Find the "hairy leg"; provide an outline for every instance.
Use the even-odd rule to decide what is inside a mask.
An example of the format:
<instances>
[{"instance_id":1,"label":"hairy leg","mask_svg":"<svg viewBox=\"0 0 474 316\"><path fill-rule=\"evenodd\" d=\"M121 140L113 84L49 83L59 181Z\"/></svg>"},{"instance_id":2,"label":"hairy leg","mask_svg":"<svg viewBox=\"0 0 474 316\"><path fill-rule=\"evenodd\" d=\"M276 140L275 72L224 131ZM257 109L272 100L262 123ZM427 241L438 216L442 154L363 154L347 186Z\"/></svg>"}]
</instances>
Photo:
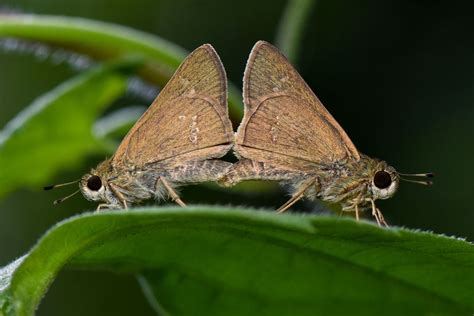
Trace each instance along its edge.
<instances>
[{"instance_id":1,"label":"hairy leg","mask_svg":"<svg viewBox=\"0 0 474 316\"><path fill-rule=\"evenodd\" d=\"M315 177L313 178L308 180L299 186L297 190L293 194L291 198L284 204L279 208L277 210L278 213L283 213L299 200L304 197L305 192L313 185L317 184L317 178Z\"/></svg>"},{"instance_id":2,"label":"hairy leg","mask_svg":"<svg viewBox=\"0 0 474 316\"><path fill-rule=\"evenodd\" d=\"M186 204L181 200L179 196L176 192L164 177L160 176L159 181L161 181L161 182L166 189L168 193L172 200L182 207L186 207Z\"/></svg>"}]
</instances>

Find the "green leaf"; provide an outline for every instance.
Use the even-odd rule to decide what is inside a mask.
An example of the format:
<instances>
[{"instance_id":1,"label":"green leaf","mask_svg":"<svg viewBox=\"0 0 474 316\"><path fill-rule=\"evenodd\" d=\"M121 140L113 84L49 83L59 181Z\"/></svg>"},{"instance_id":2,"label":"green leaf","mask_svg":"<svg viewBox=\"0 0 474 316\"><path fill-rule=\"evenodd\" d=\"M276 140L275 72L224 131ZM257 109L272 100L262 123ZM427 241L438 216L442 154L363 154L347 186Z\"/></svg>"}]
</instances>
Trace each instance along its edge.
<instances>
[{"instance_id":1,"label":"green leaf","mask_svg":"<svg viewBox=\"0 0 474 316\"><path fill-rule=\"evenodd\" d=\"M127 72L130 72L130 68L136 66L136 61L127 60L92 70L67 81L48 93L40 97L21 112L0 131L0 193L0 197L20 186L40 187L47 181L59 170L73 167L86 158L87 154L100 152L104 152L103 145L92 135L91 128L92 124L103 110L126 91Z\"/></svg>"},{"instance_id":2,"label":"green leaf","mask_svg":"<svg viewBox=\"0 0 474 316\"><path fill-rule=\"evenodd\" d=\"M276 44L293 64L296 64L298 57L303 35L304 29L314 6L316 0L289 0L279 25L276 37Z\"/></svg>"},{"instance_id":3,"label":"green leaf","mask_svg":"<svg viewBox=\"0 0 474 316\"><path fill-rule=\"evenodd\" d=\"M170 315L435 315L471 315L474 311L474 247L465 241L427 233L395 228L383 229L368 223L339 218L293 215L278 215L274 213L210 207L191 207L184 209L171 207L158 209L137 209L130 211L112 211L78 216L60 223L44 236L26 257L0 271L0 310L6 315L32 315L42 297L60 269L64 266L106 270L141 275L139 279L153 305Z\"/></svg>"},{"instance_id":4,"label":"green leaf","mask_svg":"<svg viewBox=\"0 0 474 316\"><path fill-rule=\"evenodd\" d=\"M93 127L94 135L98 138L106 140L111 138L115 138L122 139L146 110L148 108L144 106L128 106L117 110L112 112L96 121Z\"/></svg>"},{"instance_id":5,"label":"green leaf","mask_svg":"<svg viewBox=\"0 0 474 316\"><path fill-rule=\"evenodd\" d=\"M56 16L47 16L14 14L3 16L0 20L0 37L15 37L29 40L40 41L63 47L87 54L97 58L108 60L130 55L139 55L146 61L140 71L142 77L160 86L165 84L187 54L186 50L160 37L119 25L86 19ZM231 117L237 120L241 118L243 111L240 92L233 85L229 84L229 110Z\"/></svg>"}]
</instances>

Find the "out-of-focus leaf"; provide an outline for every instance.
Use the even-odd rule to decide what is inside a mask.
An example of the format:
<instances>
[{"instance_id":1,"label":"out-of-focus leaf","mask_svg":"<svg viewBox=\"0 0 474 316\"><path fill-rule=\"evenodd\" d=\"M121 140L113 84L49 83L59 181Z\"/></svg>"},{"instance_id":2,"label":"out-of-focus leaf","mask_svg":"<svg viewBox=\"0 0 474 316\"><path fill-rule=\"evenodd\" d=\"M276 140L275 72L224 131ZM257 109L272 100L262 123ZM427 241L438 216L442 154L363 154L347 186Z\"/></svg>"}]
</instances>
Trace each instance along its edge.
<instances>
[{"instance_id":1,"label":"out-of-focus leaf","mask_svg":"<svg viewBox=\"0 0 474 316\"><path fill-rule=\"evenodd\" d=\"M96 137L100 139L117 138L122 139L131 128L146 110L147 108L146 106L131 106L119 109L115 111L96 121L93 127L93 131Z\"/></svg>"},{"instance_id":2,"label":"out-of-focus leaf","mask_svg":"<svg viewBox=\"0 0 474 316\"><path fill-rule=\"evenodd\" d=\"M139 275L146 294L162 315L423 315L471 315L474 311L474 246L462 240L427 233L395 228L383 229L367 223L338 218L278 214L239 209L205 207L173 208L143 209L86 214L64 221L49 231L23 259L0 270L0 309L5 315L26 316L33 314L40 300L61 268L65 266L106 270Z\"/></svg>"},{"instance_id":3,"label":"out-of-focus leaf","mask_svg":"<svg viewBox=\"0 0 474 316\"><path fill-rule=\"evenodd\" d=\"M125 61L91 70L64 83L36 100L21 112L0 131L0 196L20 186L40 187L58 171L67 168L71 168L85 158L90 153L104 152L103 145L92 135L91 126L103 110L126 91L127 73L136 65L136 61Z\"/></svg>"},{"instance_id":4,"label":"out-of-focus leaf","mask_svg":"<svg viewBox=\"0 0 474 316\"><path fill-rule=\"evenodd\" d=\"M127 55L140 55L145 61L139 72L144 78L162 87L168 80L187 54L186 50L160 37L119 25L80 18L74 18L68 17L12 14L10 15L0 15L0 37L15 37L30 40L45 42L59 47L63 47L87 54L96 58L105 59L113 59ZM241 96L236 88L229 84L229 106L230 114L235 120L239 120L242 114Z\"/></svg>"},{"instance_id":5,"label":"out-of-focus leaf","mask_svg":"<svg viewBox=\"0 0 474 316\"><path fill-rule=\"evenodd\" d=\"M276 37L276 44L292 63L296 64L297 62L305 25L310 16L316 0L289 0L279 25Z\"/></svg>"}]
</instances>

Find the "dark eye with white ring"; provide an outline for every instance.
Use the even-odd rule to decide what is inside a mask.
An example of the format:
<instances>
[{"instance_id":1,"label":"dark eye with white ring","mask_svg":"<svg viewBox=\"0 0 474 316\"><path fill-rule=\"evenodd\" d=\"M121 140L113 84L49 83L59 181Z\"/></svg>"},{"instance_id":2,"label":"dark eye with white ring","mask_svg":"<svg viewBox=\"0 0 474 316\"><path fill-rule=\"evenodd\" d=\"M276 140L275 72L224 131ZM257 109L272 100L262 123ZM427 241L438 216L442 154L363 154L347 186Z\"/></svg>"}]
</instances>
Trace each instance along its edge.
<instances>
[{"instance_id":1,"label":"dark eye with white ring","mask_svg":"<svg viewBox=\"0 0 474 316\"><path fill-rule=\"evenodd\" d=\"M87 181L87 186L90 190L94 191L98 191L102 186L102 182L100 177L95 175L94 175L90 177L89 178Z\"/></svg>"},{"instance_id":2,"label":"dark eye with white ring","mask_svg":"<svg viewBox=\"0 0 474 316\"><path fill-rule=\"evenodd\" d=\"M391 185L392 181L390 174L388 172L381 170L383 171L378 171L374 176L374 177L373 181L375 186L380 189L383 189L387 188Z\"/></svg>"}]
</instances>

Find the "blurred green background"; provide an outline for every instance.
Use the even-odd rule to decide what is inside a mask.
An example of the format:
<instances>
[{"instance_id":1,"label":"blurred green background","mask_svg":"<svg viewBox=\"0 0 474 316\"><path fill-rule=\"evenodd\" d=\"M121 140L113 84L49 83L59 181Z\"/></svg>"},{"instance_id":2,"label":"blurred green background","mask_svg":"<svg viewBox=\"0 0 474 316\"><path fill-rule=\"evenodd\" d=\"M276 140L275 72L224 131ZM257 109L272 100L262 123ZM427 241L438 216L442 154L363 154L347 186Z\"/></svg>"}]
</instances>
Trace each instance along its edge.
<instances>
[{"instance_id":1,"label":"blurred green background","mask_svg":"<svg viewBox=\"0 0 474 316\"><path fill-rule=\"evenodd\" d=\"M328 109L343 127L361 152L384 159L403 172L417 172L432 171L436 173L435 185L428 188L404 182L395 198L377 203L391 224L427 230L474 240L472 201L474 172L471 164L474 153L474 78L473 3L469 1L333 1L314 1L301 37L297 68ZM230 80L240 88L242 75L249 50L258 39L273 41L288 1L250 1L134 0L31 1L23 0L0 0L0 6L21 12L84 17L121 24L158 35L185 48L189 51L204 43L211 43L221 56ZM135 279L105 272L65 271L60 274L40 307L39 315L152 315ZM60 220L95 207L78 196L57 207L51 205L53 199L66 195L69 189L46 193L39 190L18 190L0 201L0 266L4 265L26 252L49 227ZM77 73L66 65L52 65L31 55L0 51L0 128L37 97ZM263 193L242 193L236 190L225 192L202 186L183 189L184 201L275 207L285 200L284 191L279 190ZM89 163L78 169L72 168L57 175L51 182L62 182L77 178L104 157L89 157ZM128 101L148 105L149 100L133 100ZM311 205L302 202L298 208L311 209ZM25 148L26 155L35 148Z\"/></svg>"}]
</instances>

